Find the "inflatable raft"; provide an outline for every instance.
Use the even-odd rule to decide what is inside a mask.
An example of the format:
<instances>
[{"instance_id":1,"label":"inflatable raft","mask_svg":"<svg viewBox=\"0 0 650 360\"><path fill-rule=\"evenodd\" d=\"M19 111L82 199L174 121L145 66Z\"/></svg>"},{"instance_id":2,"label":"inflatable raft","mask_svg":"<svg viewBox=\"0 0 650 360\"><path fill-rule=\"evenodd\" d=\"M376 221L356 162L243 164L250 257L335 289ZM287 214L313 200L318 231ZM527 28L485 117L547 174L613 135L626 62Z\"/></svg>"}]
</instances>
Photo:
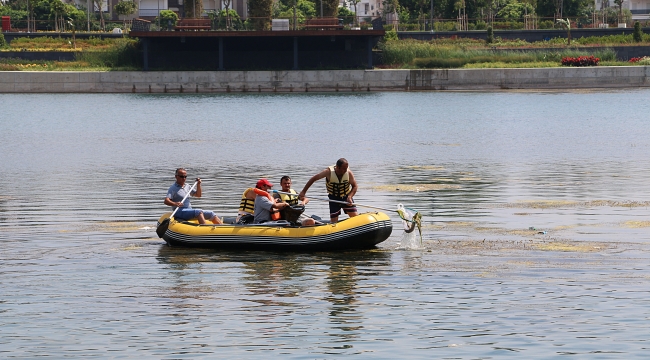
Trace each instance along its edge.
<instances>
[{"instance_id":1,"label":"inflatable raft","mask_svg":"<svg viewBox=\"0 0 650 360\"><path fill-rule=\"evenodd\" d=\"M284 221L248 225L240 224L227 224L219 225L207 224L201 225L196 222L191 222L172 219L166 231L162 237L169 245L178 246L229 249L264 250L323 250L371 249L388 238L392 231L392 222L386 214L379 212L369 212L333 224L327 223L309 227L296 226ZM158 221L159 225L172 214L167 212Z\"/></svg>"}]
</instances>

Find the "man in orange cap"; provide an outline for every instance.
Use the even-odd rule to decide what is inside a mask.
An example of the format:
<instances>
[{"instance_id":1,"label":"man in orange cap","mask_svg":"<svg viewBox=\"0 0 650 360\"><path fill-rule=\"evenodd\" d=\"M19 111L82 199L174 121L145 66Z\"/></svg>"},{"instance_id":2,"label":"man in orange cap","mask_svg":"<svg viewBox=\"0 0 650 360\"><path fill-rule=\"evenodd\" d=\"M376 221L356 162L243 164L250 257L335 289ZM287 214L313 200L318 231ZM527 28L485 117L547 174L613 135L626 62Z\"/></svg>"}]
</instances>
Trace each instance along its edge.
<instances>
[{"instance_id":1,"label":"man in orange cap","mask_svg":"<svg viewBox=\"0 0 650 360\"><path fill-rule=\"evenodd\" d=\"M258 194L255 199L254 208L254 223L261 223L272 220L271 215L273 209L279 211L290 205L283 202L275 202L271 196L266 196ZM256 185L257 188L264 191L268 193L273 186L267 179L263 178L258 181Z\"/></svg>"}]
</instances>

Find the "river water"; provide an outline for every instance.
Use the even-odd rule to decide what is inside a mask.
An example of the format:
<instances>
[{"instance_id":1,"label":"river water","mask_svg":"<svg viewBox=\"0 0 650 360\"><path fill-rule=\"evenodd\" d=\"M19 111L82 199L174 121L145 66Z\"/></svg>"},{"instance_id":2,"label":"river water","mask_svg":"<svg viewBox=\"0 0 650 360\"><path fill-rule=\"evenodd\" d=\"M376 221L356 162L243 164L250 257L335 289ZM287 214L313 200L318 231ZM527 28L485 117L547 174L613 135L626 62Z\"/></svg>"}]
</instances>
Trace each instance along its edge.
<instances>
[{"instance_id":1,"label":"river water","mask_svg":"<svg viewBox=\"0 0 650 360\"><path fill-rule=\"evenodd\" d=\"M216 358L331 358L342 355L366 358L547 358L573 355L582 358L642 358L649 351L650 205L650 90L554 92L183 95L0 95L0 179L4 185L0 200L0 357L5 358ZM187 167L189 177L202 177L204 196L191 204L234 216L242 191L263 176L278 184L281 175L290 174L298 191L311 176L342 157L347 158L360 186L356 203L393 209L399 202L424 214L423 243L405 236L395 213L393 235L375 250L335 253L230 252L167 247L154 233L156 220L166 209L162 202L176 167ZM310 213L327 216L327 204L314 200L307 206ZM325 196L322 180L309 190L311 197Z\"/></svg>"}]
</instances>

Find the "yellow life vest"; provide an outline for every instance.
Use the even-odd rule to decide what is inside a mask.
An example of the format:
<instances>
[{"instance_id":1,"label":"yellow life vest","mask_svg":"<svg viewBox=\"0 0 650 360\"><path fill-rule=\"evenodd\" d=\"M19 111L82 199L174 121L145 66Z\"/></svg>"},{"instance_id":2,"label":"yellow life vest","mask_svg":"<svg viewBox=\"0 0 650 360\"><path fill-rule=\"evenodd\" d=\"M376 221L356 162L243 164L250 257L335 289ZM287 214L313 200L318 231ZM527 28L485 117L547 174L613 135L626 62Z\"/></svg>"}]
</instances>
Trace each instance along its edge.
<instances>
[{"instance_id":1,"label":"yellow life vest","mask_svg":"<svg viewBox=\"0 0 650 360\"><path fill-rule=\"evenodd\" d=\"M345 172L340 180L334 170L334 165L329 167L331 173L329 178L326 178L326 185L328 194L339 197L343 197L350 193L352 187L349 181L349 172L347 171Z\"/></svg>"},{"instance_id":2,"label":"yellow life vest","mask_svg":"<svg viewBox=\"0 0 650 360\"><path fill-rule=\"evenodd\" d=\"M295 196L284 194L278 194L283 202L285 202L292 206L297 205L298 205L299 201L296 191L294 189L290 189L289 192L293 194L295 194Z\"/></svg>"},{"instance_id":3,"label":"yellow life vest","mask_svg":"<svg viewBox=\"0 0 650 360\"><path fill-rule=\"evenodd\" d=\"M250 214L254 214L254 200L248 199L246 196L249 191L253 191L255 189L251 188L247 188L243 193L239 208L239 211L248 213Z\"/></svg>"}]
</instances>

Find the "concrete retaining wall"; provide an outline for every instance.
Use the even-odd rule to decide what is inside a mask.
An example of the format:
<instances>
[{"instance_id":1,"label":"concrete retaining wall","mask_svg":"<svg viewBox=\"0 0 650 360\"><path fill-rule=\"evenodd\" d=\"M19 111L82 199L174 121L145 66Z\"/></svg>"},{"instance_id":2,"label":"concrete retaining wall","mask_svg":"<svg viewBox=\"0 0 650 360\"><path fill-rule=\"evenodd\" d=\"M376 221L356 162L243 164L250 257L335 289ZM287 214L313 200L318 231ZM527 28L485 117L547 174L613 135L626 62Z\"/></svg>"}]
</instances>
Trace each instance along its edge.
<instances>
[{"instance_id":1,"label":"concrete retaining wall","mask_svg":"<svg viewBox=\"0 0 650 360\"><path fill-rule=\"evenodd\" d=\"M309 71L267 71L141 72L0 72L0 93L185 93L240 92L301 92L324 91L354 92L365 91L459 90L522 89L561 89L649 87L650 66L629 67L548 68L534 69L464 69L442 70L363 70Z\"/></svg>"}]
</instances>

